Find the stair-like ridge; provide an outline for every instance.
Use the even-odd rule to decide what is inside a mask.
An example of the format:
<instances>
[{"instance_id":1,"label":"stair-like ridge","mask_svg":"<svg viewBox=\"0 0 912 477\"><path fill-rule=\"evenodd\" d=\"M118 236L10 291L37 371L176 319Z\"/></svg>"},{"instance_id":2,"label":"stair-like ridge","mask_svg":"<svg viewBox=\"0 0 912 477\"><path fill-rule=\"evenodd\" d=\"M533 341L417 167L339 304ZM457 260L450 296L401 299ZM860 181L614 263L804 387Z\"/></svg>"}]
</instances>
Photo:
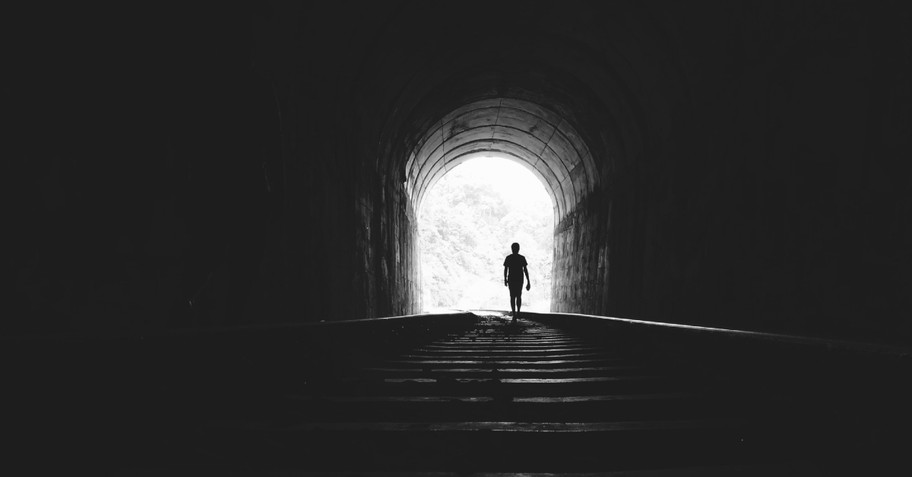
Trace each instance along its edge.
<instances>
[{"instance_id":1,"label":"stair-like ridge","mask_svg":"<svg viewBox=\"0 0 912 477\"><path fill-rule=\"evenodd\" d=\"M767 458L772 450L785 460L803 437L799 431L784 436L776 419L758 420L728 396L675 376L672 368L661 368L628 351L621 343L597 342L522 318L512 323L507 316L492 314L480 317L474 329L449 335L326 378L302 383L278 398L268 419L214 420L207 429L219 437L257 449L256 455L269 456L277 462L320 470L389 471L447 471L455 468L476 471L502 471L506 470L599 471L748 463Z\"/></svg>"}]
</instances>

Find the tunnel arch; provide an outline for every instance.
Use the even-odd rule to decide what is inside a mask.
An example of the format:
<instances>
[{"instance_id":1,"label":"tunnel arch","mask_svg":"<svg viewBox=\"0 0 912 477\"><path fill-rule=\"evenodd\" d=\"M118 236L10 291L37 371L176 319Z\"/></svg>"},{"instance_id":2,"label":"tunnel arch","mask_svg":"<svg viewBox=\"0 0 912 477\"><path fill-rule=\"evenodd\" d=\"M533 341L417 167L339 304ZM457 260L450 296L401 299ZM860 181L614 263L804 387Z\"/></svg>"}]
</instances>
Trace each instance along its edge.
<instances>
[{"instance_id":1,"label":"tunnel arch","mask_svg":"<svg viewBox=\"0 0 912 477\"><path fill-rule=\"evenodd\" d=\"M465 104L444 115L419 138L405 165L406 190L414 210L418 211L427 191L452 168L470 159L491 153L510 157L527 166L543 183L555 206L555 224L567 215L586 195L598 186L599 176L592 153L581 136L564 117L550 109L531 101L512 98L500 97L479 100Z\"/></svg>"},{"instance_id":2,"label":"tunnel arch","mask_svg":"<svg viewBox=\"0 0 912 477\"><path fill-rule=\"evenodd\" d=\"M363 112L356 120L361 139L350 144L365 144L359 175L376 174L381 191L378 197L369 195L371 187L360 188L365 234L374 244L378 257L401 248L413 249L418 240L417 221L425 194L447 172L464 161L485 153L513 158L540 178L554 203L552 309L556 311L601 312L626 300L637 281L612 280L609 294L609 269L627 277L637 250L620 232L641 226L632 202L644 192L633 179L648 163L654 129L652 103L663 90L641 81L639 64L631 64L627 48L602 35L610 22L614 32L628 31L632 24L620 20L627 11L592 22L590 17L573 19L574 28L560 31L548 27L551 19L571 14L572 10L554 8L543 24L508 23L502 28L492 28L456 14L449 19L467 27L455 35L440 35L433 23L401 24L397 16L377 32L376 51L384 54L366 55L358 70L359 77L370 78L348 96ZM403 303L416 304L420 261L401 262L392 260L374 259L372 275L381 278L376 289L383 291L390 282L403 291ZM662 80L674 83L677 78L667 62L658 62ZM661 49L661 44L637 44L633 48ZM385 220L402 226L384 228ZM661 51L645 57L662 58ZM376 308L383 314L386 302Z\"/></svg>"}]
</instances>

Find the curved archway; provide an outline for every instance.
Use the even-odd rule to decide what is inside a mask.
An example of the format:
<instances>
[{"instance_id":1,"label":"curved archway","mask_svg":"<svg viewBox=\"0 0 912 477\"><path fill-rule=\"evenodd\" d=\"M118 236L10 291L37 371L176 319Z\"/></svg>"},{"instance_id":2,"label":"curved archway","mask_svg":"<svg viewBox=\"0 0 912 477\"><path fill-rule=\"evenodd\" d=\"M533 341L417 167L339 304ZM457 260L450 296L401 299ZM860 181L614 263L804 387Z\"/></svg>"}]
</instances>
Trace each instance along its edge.
<instances>
[{"instance_id":1,"label":"curved archway","mask_svg":"<svg viewBox=\"0 0 912 477\"><path fill-rule=\"evenodd\" d=\"M509 156L527 165L545 185L555 205L555 223L559 222L589 192L597 186L599 177L591 152L577 131L558 113L530 101L508 98L493 98L468 103L446 114L420 137L405 166L406 188L414 210L418 210L427 190L452 168L472 158L492 153Z\"/></svg>"}]
</instances>

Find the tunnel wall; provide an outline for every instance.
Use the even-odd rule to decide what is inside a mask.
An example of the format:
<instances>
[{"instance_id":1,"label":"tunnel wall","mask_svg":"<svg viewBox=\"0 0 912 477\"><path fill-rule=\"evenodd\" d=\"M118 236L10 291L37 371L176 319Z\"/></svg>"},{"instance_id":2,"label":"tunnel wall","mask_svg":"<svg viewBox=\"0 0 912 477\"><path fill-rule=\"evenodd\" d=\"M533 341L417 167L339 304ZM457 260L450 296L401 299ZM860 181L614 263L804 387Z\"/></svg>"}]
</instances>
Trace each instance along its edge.
<instances>
[{"instance_id":1,"label":"tunnel wall","mask_svg":"<svg viewBox=\"0 0 912 477\"><path fill-rule=\"evenodd\" d=\"M590 194L568 215L555 226L554 239L554 255L552 265L552 276L551 305L552 311L565 312L585 308L605 310L616 309L606 302L608 297L607 291L614 285L609 282L609 245L610 213L604 206L606 199L603 194Z\"/></svg>"},{"instance_id":2,"label":"tunnel wall","mask_svg":"<svg viewBox=\"0 0 912 477\"><path fill-rule=\"evenodd\" d=\"M9 12L19 23L10 30L22 40L11 46L11 64L18 66L2 90L11 141L3 144L16 181L9 190L18 201L11 208L9 268L14 284L0 333L45 333L149 329L345 319L409 314L418 311L415 219L402 184L377 167L376 128L362 117L369 105L358 103L352 93L359 67L340 49L316 47L345 28L319 19L328 16L319 4L306 8L291 2L273 7L257 5L192 6L177 12L164 6L139 13L132 8L108 12L73 6L45 11L26 7ZM362 29L373 20L365 18L351 29Z\"/></svg>"},{"instance_id":3,"label":"tunnel wall","mask_svg":"<svg viewBox=\"0 0 912 477\"><path fill-rule=\"evenodd\" d=\"M265 295L252 309L249 321L276 320L286 322L353 319L412 314L419 312L417 222L402 181L379 166L376 132L387 111L371 111L375 104L355 92L363 85L359 63L351 61L351 52L366 45L356 44L322 49L321 40L341 35L362 35L370 31L371 17L341 25L320 20L336 12L337 6L282 4L266 20L260 31L264 45L256 52L264 70L272 73L285 123L283 134L284 191L282 217L272 261L261 268L261 278L273 281L264 291L282 290L274 299Z\"/></svg>"},{"instance_id":4,"label":"tunnel wall","mask_svg":"<svg viewBox=\"0 0 912 477\"><path fill-rule=\"evenodd\" d=\"M556 230L555 284L557 311L576 309L589 313L736 328L881 341L912 341L912 263L910 259L910 151L909 39L900 20L909 17L909 9L845 2L819 9L805 3L723 9L701 18L684 6L667 8L644 24L642 30L659 29L669 35L664 43L644 38L625 52L640 80L630 90L645 119L645 142L619 161L603 192ZM598 254L607 249L607 278ZM668 62L644 60L650 56L669 58ZM657 53L646 55L640 48L653 48Z\"/></svg>"},{"instance_id":5,"label":"tunnel wall","mask_svg":"<svg viewBox=\"0 0 912 477\"><path fill-rule=\"evenodd\" d=\"M676 315L675 308L687 308L690 314L735 327L775 329L804 334L830 334L867 339L910 339L912 276L910 224L912 197L908 192L910 142L908 131L912 131L909 65L901 66L894 60L908 54L912 43L898 22L909 14L855 3L818 12L800 7L786 12L794 19L775 41L763 41L746 32L737 50L717 53L729 66L715 69L719 82L692 87L698 104L702 105L708 150L691 141L687 159L700 165L695 169L668 166L665 179L655 173L655 184L668 184L649 194L644 235L644 269L651 271L644 299L657 305L646 313ZM743 20L744 32L772 31L779 20L766 15ZM714 70L704 58L696 63L710 76Z\"/></svg>"}]
</instances>

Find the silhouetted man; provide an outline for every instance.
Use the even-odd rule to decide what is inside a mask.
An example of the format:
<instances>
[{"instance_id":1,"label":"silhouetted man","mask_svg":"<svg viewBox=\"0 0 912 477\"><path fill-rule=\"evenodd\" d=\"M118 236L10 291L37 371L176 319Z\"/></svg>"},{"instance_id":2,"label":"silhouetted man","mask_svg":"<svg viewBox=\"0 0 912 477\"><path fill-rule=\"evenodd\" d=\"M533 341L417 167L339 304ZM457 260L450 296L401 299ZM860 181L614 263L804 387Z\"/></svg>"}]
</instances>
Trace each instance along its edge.
<instances>
[{"instance_id":1,"label":"silhouetted man","mask_svg":"<svg viewBox=\"0 0 912 477\"><path fill-rule=\"evenodd\" d=\"M527 262L524 256L518 254L520 247L518 243L512 243L511 248L513 253L505 258L504 265L504 280L505 286L509 286L511 313L514 322L520 313L522 302L522 296L523 275L527 281L526 290L529 290L531 285L527 268Z\"/></svg>"}]
</instances>

